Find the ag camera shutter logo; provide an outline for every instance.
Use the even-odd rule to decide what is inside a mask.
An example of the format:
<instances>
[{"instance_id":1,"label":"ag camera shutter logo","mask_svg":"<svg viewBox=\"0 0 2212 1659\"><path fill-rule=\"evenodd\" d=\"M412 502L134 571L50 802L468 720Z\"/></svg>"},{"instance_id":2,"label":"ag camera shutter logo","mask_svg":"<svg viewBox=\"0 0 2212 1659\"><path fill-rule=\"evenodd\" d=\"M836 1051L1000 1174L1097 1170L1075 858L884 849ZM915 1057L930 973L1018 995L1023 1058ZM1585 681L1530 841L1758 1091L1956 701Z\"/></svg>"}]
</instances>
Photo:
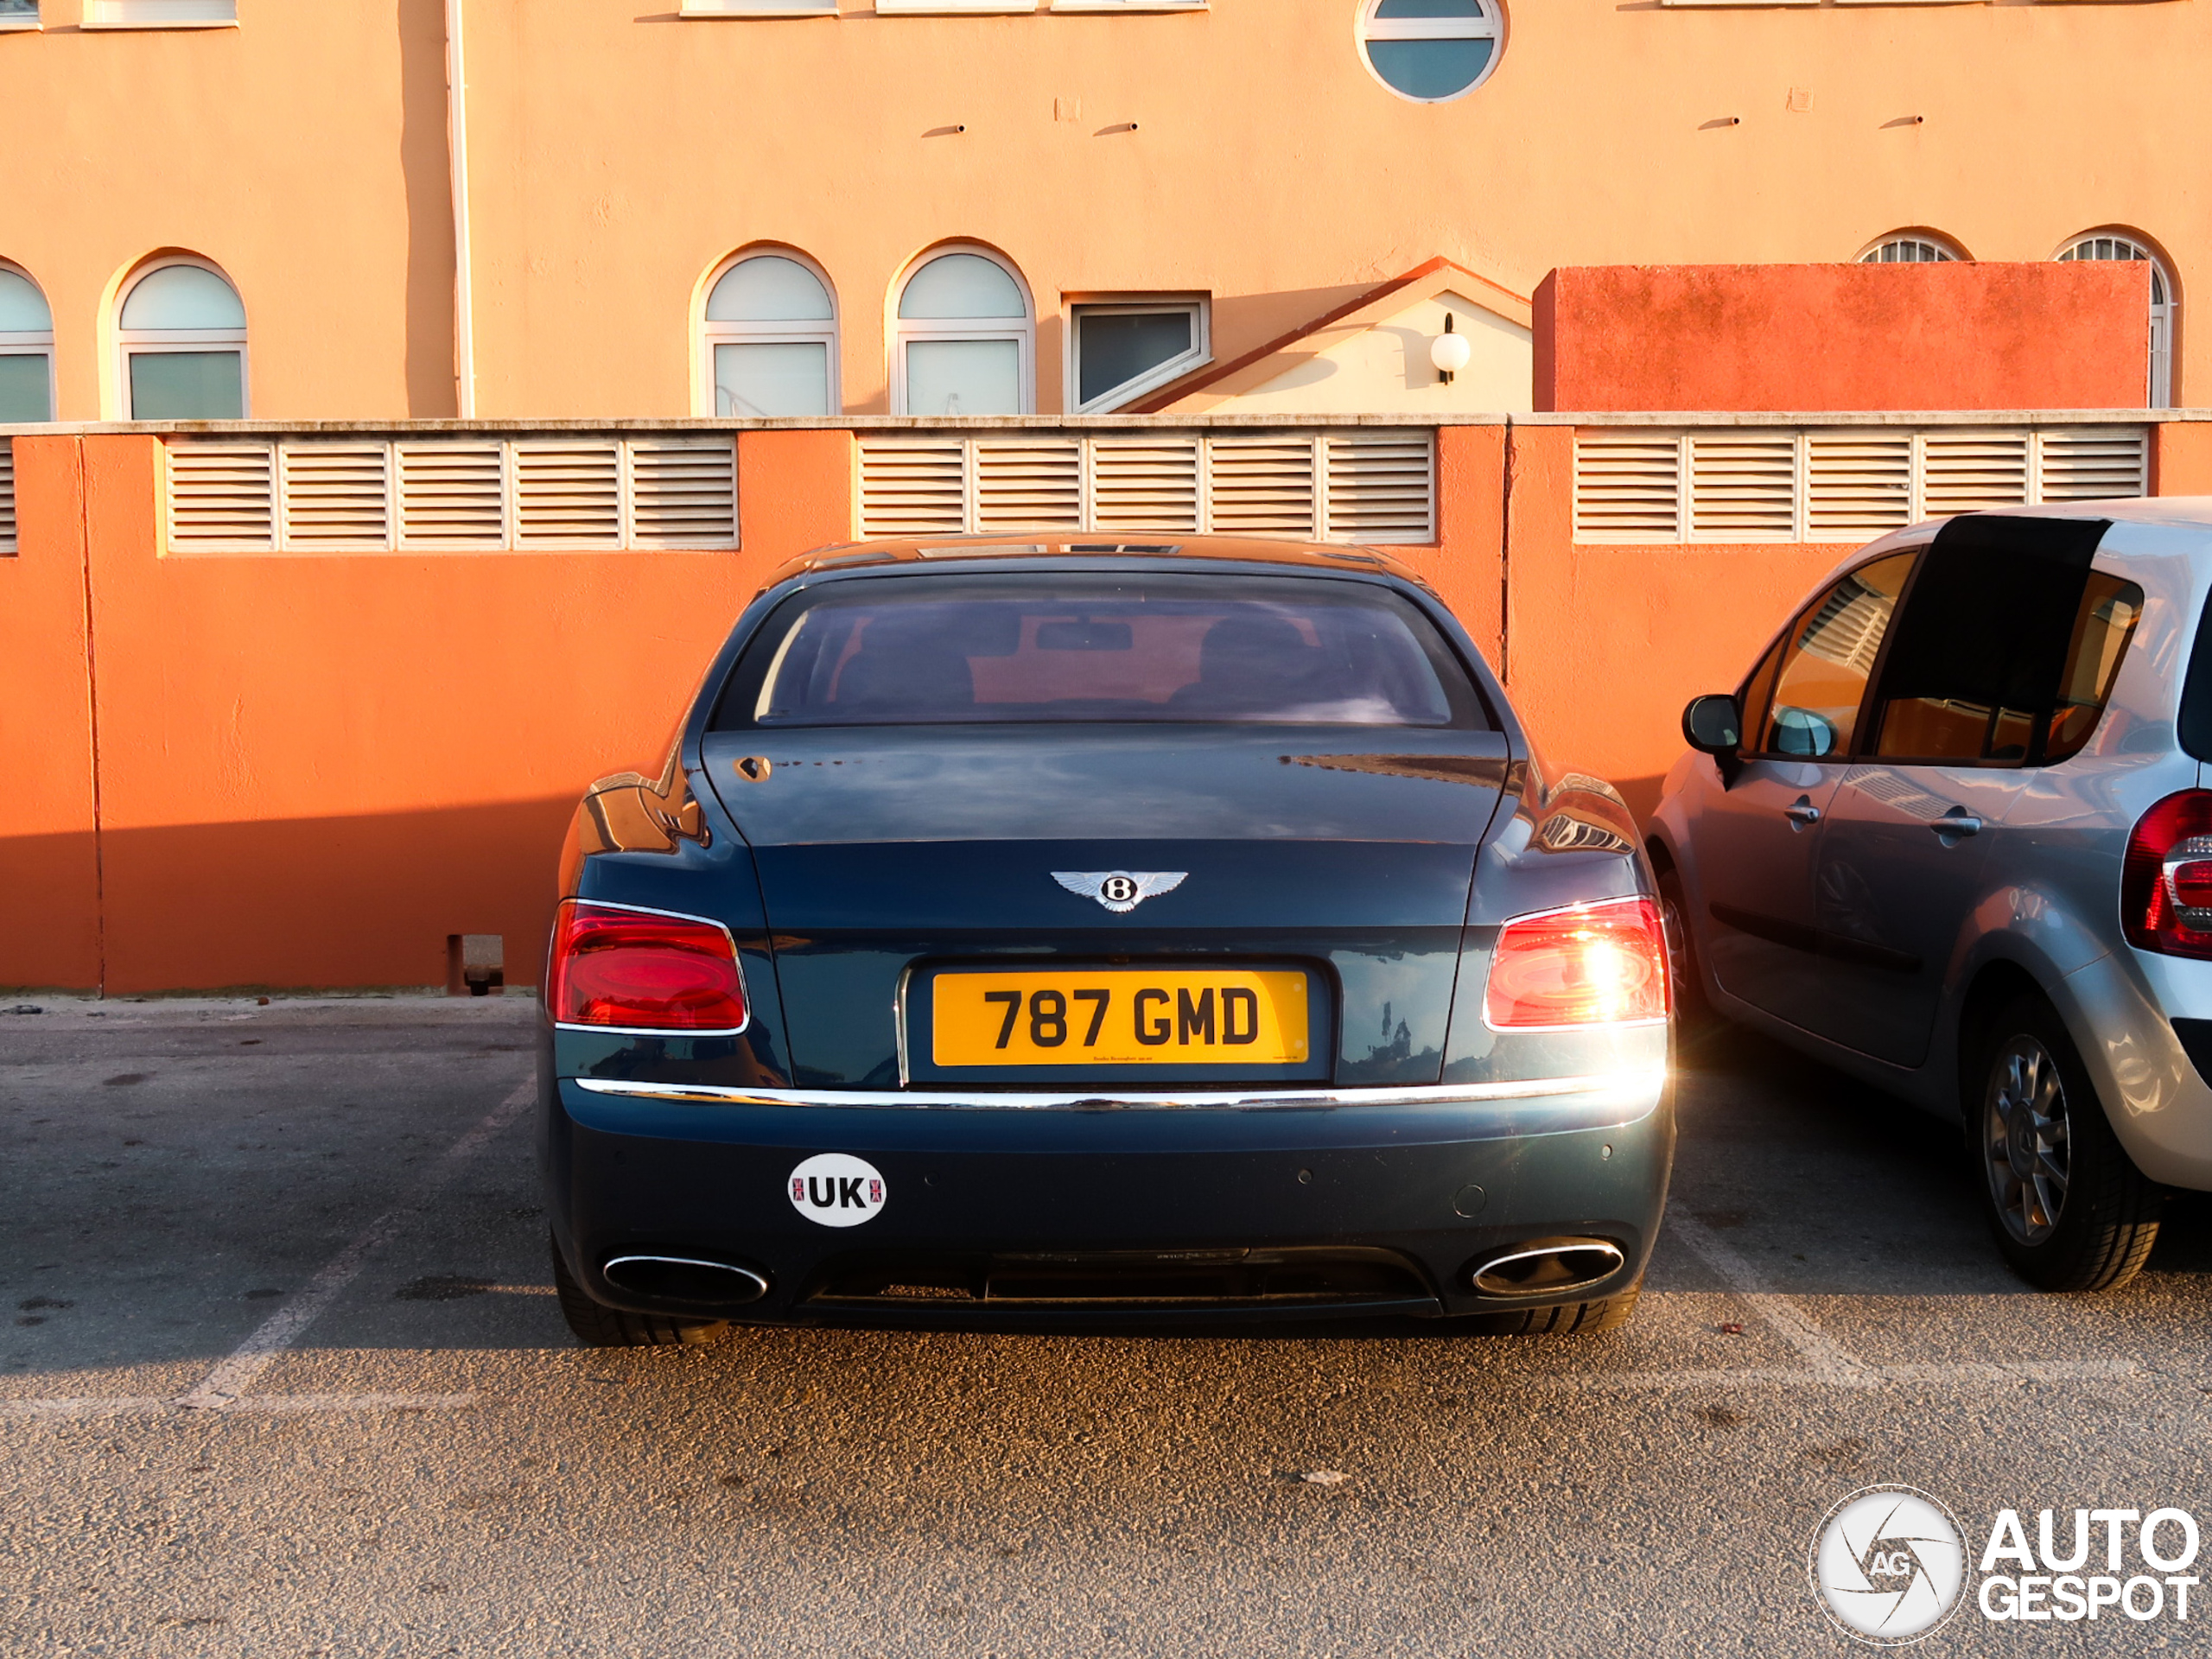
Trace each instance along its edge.
<instances>
[{"instance_id":1,"label":"ag camera shutter logo","mask_svg":"<svg viewBox=\"0 0 2212 1659\"><path fill-rule=\"evenodd\" d=\"M1861 1489L1832 1507L1816 1532L1808 1566L1814 1587L1823 1609L1852 1638L1874 1645L1894 1646L1917 1642L1943 1624L1957 1609L1965 1577L1966 1556L1962 1531L1945 1505L1929 1495L1909 1486L1886 1485Z\"/></svg>"}]
</instances>

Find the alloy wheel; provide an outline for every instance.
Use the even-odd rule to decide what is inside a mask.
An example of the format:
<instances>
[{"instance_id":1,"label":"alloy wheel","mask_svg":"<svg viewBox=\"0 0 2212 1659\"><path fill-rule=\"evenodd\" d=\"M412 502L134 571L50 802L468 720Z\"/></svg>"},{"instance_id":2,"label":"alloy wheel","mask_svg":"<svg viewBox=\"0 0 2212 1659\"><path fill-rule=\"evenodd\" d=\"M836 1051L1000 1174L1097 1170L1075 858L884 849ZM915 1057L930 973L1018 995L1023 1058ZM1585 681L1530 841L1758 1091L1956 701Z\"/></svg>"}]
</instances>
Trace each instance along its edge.
<instances>
[{"instance_id":1,"label":"alloy wheel","mask_svg":"<svg viewBox=\"0 0 2212 1659\"><path fill-rule=\"evenodd\" d=\"M2035 1037L2023 1033L2011 1038L1997 1053L1986 1086L1983 1124L1984 1168L1995 1206L2008 1232L2018 1243L2033 1246L2050 1239L2063 1214L2071 1173L2071 1135L2064 1084L2053 1056Z\"/></svg>"}]
</instances>

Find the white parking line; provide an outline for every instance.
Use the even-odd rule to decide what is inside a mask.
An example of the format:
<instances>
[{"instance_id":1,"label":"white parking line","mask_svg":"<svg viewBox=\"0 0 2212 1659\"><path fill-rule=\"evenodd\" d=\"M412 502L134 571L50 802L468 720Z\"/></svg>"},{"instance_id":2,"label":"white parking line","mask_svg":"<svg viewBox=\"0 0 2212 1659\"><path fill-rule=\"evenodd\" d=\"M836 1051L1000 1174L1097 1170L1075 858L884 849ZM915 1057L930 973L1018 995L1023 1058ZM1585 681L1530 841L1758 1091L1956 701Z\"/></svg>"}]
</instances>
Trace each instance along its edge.
<instances>
[{"instance_id":1,"label":"white parking line","mask_svg":"<svg viewBox=\"0 0 2212 1659\"><path fill-rule=\"evenodd\" d=\"M175 1397L175 1404L186 1408L225 1410L238 1408L251 1384L290 1346L363 1270L371 1256L386 1243L495 1136L514 1122L536 1097L535 1079L524 1082L490 1114L456 1142L427 1172L408 1200L377 1218L195 1386Z\"/></svg>"},{"instance_id":2,"label":"white parking line","mask_svg":"<svg viewBox=\"0 0 2212 1659\"><path fill-rule=\"evenodd\" d=\"M1750 1309L1810 1364L1815 1380L1827 1387L1876 1388L1885 1380L1878 1370L1866 1364L1823 1331L1787 1298L1767 1289L1749 1262L1700 1221L1670 1205L1663 1226L1715 1271Z\"/></svg>"},{"instance_id":3,"label":"white parking line","mask_svg":"<svg viewBox=\"0 0 2212 1659\"><path fill-rule=\"evenodd\" d=\"M1842 1388L1859 1390L1911 1384L1952 1389L2014 1386L2029 1382L2125 1381L2145 1374L2133 1360L1932 1363L1861 1367L1846 1380L1813 1368L1738 1368L1653 1372L1592 1372L1547 1377L1548 1387L1581 1391L1604 1390L1668 1392L1778 1388Z\"/></svg>"},{"instance_id":4,"label":"white parking line","mask_svg":"<svg viewBox=\"0 0 2212 1659\"><path fill-rule=\"evenodd\" d=\"M478 1405L480 1396L474 1393L444 1394L372 1393L359 1395L251 1395L233 1400L221 1408L226 1414L314 1414L388 1411L426 1411L458 1409ZM177 1396L90 1396L0 1400L0 1421L16 1419L64 1421L181 1414L187 1408Z\"/></svg>"}]
</instances>

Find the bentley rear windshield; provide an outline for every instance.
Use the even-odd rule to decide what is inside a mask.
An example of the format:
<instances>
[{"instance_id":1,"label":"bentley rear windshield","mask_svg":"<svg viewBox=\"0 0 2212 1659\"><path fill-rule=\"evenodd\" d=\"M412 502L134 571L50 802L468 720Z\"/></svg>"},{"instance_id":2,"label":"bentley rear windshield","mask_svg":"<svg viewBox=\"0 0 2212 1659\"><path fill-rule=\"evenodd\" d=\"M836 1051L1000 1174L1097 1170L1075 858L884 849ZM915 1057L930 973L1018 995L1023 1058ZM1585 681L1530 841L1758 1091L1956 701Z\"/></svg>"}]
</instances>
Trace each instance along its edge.
<instances>
[{"instance_id":1,"label":"bentley rear windshield","mask_svg":"<svg viewBox=\"0 0 2212 1659\"><path fill-rule=\"evenodd\" d=\"M1481 697L1451 646L1421 609L1390 590L1360 582L1249 575L1033 573L854 579L800 593L774 613L749 645L717 709L716 730L855 725L1091 722L1261 723L1486 729Z\"/></svg>"}]
</instances>

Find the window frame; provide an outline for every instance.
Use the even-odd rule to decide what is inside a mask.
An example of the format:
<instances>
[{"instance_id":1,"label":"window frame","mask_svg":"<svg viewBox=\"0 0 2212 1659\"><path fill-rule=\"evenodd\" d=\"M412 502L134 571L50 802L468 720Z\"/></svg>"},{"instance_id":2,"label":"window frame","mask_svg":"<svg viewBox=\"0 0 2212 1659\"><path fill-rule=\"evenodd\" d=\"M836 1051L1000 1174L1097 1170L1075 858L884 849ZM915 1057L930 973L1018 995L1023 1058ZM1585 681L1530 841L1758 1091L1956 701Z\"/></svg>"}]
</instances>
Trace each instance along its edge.
<instances>
[{"instance_id":1,"label":"window frame","mask_svg":"<svg viewBox=\"0 0 2212 1659\"><path fill-rule=\"evenodd\" d=\"M1213 361L1211 343L1210 295L1195 294L1089 299L1069 302L1064 370L1066 395L1062 401L1070 414L1086 415L1109 413ZM1086 316L1166 315L1179 312L1192 316L1192 348L1084 403L1075 402L1081 390L1081 323Z\"/></svg>"},{"instance_id":2,"label":"window frame","mask_svg":"<svg viewBox=\"0 0 2212 1659\"><path fill-rule=\"evenodd\" d=\"M1949 237L1923 230L1892 231L1875 239L1855 257L1854 264L1974 263L1961 245ZM1882 259L1878 257L1885 249L1908 245L1932 248L1939 257L1933 260Z\"/></svg>"},{"instance_id":3,"label":"window frame","mask_svg":"<svg viewBox=\"0 0 2212 1659\"><path fill-rule=\"evenodd\" d=\"M2121 227L2107 227L2080 232L2068 238L2052 257L2058 263L2136 263L2133 257L2124 260L2083 259L2078 250L2100 240L2124 244L2138 251L2152 271L2153 293L2149 313L2150 346L2145 409L2155 410L2174 407L2175 335L2178 319L2178 287L2171 264L2155 243L2141 233ZM2163 302L2156 297L2157 285L2163 283L2166 297Z\"/></svg>"},{"instance_id":4,"label":"window frame","mask_svg":"<svg viewBox=\"0 0 2212 1659\"><path fill-rule=\"evenodd\" d=\"M42 9L39 0L31 0L29 12L0 13L0 32L37 31L43 29Z\"/></svg>"},{"instance_id":5,"label":"window frame","mask_svg":"<svg viewBox=\"0 0 2212 1659\"><path fill-rule=\"evenodd\" d=\"M1359 62L1377 85L1394 97L1415 105L1433 106L1451 103L1471 95L1492 78L1504 55L1508 41L1508 22L1502 0L1473 0L1488 30L1462 30L1446 26L1459 23L1459 19L1379 19L1376 15L1385 0L1361 0L1354 18L1355 46ZM1370 41L1459 40L1487 39L1494 41L1492 52L1478 73L1466 86L1441 97L1424 98L1403 92L1385 79L1372 60L1368 49Z\"/></svg>"},{"instance_id":6,"label":"window frame","mask_svg":"<svg viewBox=\"0 0 2212 1659\"><path fill-rule=\"evenodd\" d=\"M936 415L909 415L907 409L907 346L916 341L972 341L1014 340L1019 349L1020 415L1037 413L1036 367L1037 308L1033 292L1019 268L1009 258L985 245L961 242L934 245L912 261L893 284L889 308L891 355L891 407L893 414L912 419L959 418ZM1025 316L1018 322L1011 319L908 319L899 315L906 290L918 276L938 259L955 254L976 254L999 266L1013 280L1025 306Z\"/></svg>"},{"instance_id":7,"label":"window frame","mask_svg":"<svg viewBox=\"0 0 2212 1659\"><path fill-rule=\"evenodd\" d=\"M696 327L699 393L695 400L698 413L709 418L758 418L721 415L715 363L715 346L726 344L823 343L827 348L827 414L821 418L842 418L844 410L841 342L842 308L836 285L818 263L798 249L778 244L755 244L738 251L715 267L699 293ZM740 265L759 257L783 257L803 267L820 283L830 304L830 315L825 326L809 326L803 320L748 321L709 321L706 315L716 286Z\"/></svg>"},{"instance_id":8,"label":"window frame","mask_svg":"<svg viewBox=\"0 0 2212 1659\"><path fill-rule=\"evenodd\" d=\"M29 285L47 308L49 325L45 330L0 330L0 356L42 356L47 363L48 409L44 420L50 422L58 419L58 391L54 364L54 334L52 325L52 305L43 289L28 270L10 261L0 260L0 273L18 277Z\"/></svg>"},{"instance_id":9,"label":"window frame","mask_svg":"<svg viewBox=\"0 0 2212 1659\"><path fill-rule=\"evenodd\" d=\"M228 273L213 261L199 255L178 254L151 259L133 271L115 294L112 314L113 351L111 370L114 404L123 420L138 420L133 402L130 367L133 356L235 351L240 360L240 420L251 418L251 389L249 345L251 325L237 329L126 329L121 321L124 311L138 286L160 270L184 266L202 269L221 280L238 299L242 312L245 309L242 289Z\"/></svg>"},{"instance_id":10,"label":"window frame","mask_svg":"<svg viewBox=\"0 0 2212 1659\"><path fill-rule=\"evenodd\" d=\"M151 0L161 10L142 16L138 11L149 0L87 0L80 28L88 30L143 30L235 29L240 27L235 0ZM190 16L194 7L206 11L221 10L222 16Z\"/></svg>"}]
</instances>

